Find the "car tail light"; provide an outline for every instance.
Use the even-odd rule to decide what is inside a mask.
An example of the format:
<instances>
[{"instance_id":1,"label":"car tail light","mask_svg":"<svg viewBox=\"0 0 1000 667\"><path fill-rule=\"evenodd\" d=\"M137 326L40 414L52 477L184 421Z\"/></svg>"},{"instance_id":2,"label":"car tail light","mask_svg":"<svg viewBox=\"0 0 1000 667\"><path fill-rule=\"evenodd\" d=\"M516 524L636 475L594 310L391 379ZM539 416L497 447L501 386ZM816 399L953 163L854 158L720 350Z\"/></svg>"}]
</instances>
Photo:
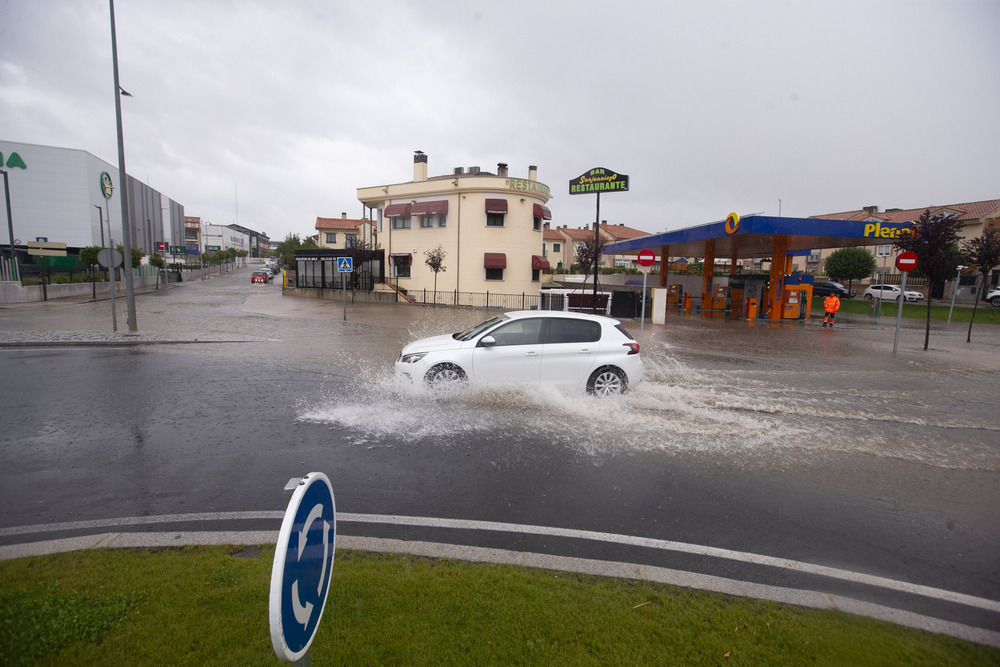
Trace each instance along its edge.
<instances>
[{"instance_id":1,"label":"car tail light","mask_svg":"<svg viewBox=\"0 0 1000 667\"><path fill-rule=\"evenodd\" d=\"M639 354L640 348L639 344L634 342L623 343L624 346L629 348L629 353L628 351L627 356L632 355Z\"/></svg>"}]
</instances>

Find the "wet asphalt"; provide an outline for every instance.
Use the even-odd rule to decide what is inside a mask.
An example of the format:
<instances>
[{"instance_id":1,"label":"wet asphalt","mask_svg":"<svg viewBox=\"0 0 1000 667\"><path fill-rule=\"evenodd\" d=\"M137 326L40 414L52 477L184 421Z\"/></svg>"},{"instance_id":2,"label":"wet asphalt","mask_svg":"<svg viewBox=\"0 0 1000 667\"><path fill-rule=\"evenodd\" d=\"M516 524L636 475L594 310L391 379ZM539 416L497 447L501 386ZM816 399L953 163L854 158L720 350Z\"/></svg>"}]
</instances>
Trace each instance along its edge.
<instances>
[{"instance_id":1,"label":"wet asphalt","mask_svg":"<svg viewBox=\"0 0 1000 667\"><path fill-rule=\"evenodd\" d=\"M670 314L665 325L646 324L641 342L647 378L624 398L602 401L521 387L438 396L397 383L390 368L402 345L413 338L457 330L491 316L487 311L364 303L343 303L283 296L279 285L250 285L248 269L137 296L139 334L112 333L108 301L0 305L0 387L5 425L0 438L0 547L103 532L277 531L285 481L317 469L333 480L343 536L464 545L505 551L637 564L729 580L837 596L993 633L1000 632L1000 425L996 413L1000 374L1000 327L976 326L969 345L965 325L934 324L925 352L923 322L905 320L898 353L892 354L895 319L843 316L832 331L815 320L799 323L752 323ZM425 517L426 521L388 520L383 517ZM625 326L637 335L640 323L625 320ZM551 528L525 532L509 525Z\"/></svg>"}]
</instances>

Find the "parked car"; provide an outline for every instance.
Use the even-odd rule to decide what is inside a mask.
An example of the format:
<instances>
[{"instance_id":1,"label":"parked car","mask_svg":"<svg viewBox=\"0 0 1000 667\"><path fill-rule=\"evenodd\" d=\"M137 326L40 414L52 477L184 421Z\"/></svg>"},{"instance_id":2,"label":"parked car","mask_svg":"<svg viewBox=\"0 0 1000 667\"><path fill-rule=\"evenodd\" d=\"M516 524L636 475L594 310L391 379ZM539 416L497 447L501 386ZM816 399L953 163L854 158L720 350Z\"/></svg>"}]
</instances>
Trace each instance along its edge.
<instances>
[{"instance_id":1,"label":"parked car","mask_svg":"<svg viewBox=\"0 0 1000 667\"><path fill-rule=\"evenodd\" d=\"M268 270L258 269L251 274L251 283L260 283L267 284L273 281L273 276Z\"/></svg>"},{"instance_id":2,"label":"parked car","mask_svg":"<svg viewBox=\"0 0 1000 667\"><path fill-rule=\"evenodd\" d=\"M395 364L396 376L433 387L468 381L484 384L524 383L553 385L561 388L603 396L623 393L642 379L643 367L638 344L617 320L602 316L570 312L530 310L507 312L461 332L421 339L405 346Z\"/></svg>"},{"instance_id":3,"label":"parked car","mask_svg":"<svg viewBox=\"0 0 1000 667\"><path fill-rule=\"evenodd\" d=\"M1000 288L996 288L989 292L986 297L986 301L990 303L994 307L1000 307Z\"/></svg>"},{"instance_id":4,"label":"parked car","mask_svg":"<svg viewBox=\"0 0 1000 667\"><path fill-rule=\"evenodd\" d=\"M814 281L813 286L813 296L820 296L824 297L833 294L841 298L852 298L856 295L856 291L850 290L838 282L828 281Z\"/></svg>"},{"instance_id":5,"label":"parked car","mask_svg":"<svg viewBox=\"0 0 1000 667\"><path fill-rule=\"evenodd\" d=\"M882 300L899 301L901 290L899 286L893 285L877 284L869 286L864 292L863 295L865 299L871 301L877 298L881 298ZM922 293L916 291L906 290L905 297L905 301L921 301L925 298Z\"/></svg>"}]
</instances>

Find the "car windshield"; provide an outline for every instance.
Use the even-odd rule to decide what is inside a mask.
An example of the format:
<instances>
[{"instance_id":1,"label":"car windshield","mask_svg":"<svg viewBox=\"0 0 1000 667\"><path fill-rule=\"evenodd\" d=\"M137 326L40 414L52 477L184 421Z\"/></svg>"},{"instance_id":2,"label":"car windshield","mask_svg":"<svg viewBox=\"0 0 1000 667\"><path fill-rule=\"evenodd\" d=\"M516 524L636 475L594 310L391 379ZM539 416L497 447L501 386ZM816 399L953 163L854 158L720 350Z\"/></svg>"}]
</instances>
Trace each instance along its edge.
<instances>
[{"instance_id":1,"label":"car windshield","mask_svg":"<svg viewBox=\"0 0 1000 667\"><path fill-rule=\"evenodd\" d=\"M463 331L453 334L453 338L459 341L466 341L470 340L485 330L510 318L505 315L501 315L490 319Z\"/></svg>"}]
</instances>

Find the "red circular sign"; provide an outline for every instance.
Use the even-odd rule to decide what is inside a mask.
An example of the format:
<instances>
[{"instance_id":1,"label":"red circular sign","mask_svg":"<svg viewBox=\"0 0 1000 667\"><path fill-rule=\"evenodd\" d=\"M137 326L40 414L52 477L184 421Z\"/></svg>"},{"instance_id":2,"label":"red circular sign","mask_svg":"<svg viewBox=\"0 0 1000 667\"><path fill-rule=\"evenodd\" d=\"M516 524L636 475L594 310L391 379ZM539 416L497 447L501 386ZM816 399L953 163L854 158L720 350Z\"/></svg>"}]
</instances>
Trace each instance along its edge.
<instances>
[{"instance_id":1,"label":"red circular sign","mask_svg":"<svg viewBox=\"0 0 1000 667\"><path fill-rule=\"evenodd\" d=\"M900 254L895 260L895 264L898 269L903 272L908 272L916 268L918 260L916 253L909 251L907 251Z\"/></svg>"},{"instance_id":2,"label":"red circular sign","mask_svg":"<svg viewBox=\"0 0 1000 667\"><path fill-rule=\"evenodd\" d=\"M646 249L639 252L638 257L638 262L641 266L648 267L654 263L655 259L655 255L652 250Z\"/></svg>"}]
</instances>

